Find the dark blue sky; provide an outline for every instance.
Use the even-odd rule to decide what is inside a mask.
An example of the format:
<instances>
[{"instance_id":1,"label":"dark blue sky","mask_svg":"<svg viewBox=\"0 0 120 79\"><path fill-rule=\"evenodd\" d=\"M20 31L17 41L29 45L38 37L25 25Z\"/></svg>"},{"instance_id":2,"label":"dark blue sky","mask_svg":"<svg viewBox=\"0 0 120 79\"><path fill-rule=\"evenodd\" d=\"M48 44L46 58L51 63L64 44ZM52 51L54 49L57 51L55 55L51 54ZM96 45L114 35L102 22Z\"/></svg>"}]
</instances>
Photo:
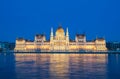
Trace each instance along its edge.
<instances>
[{"instance_id":1,"label":"dark blue sky","mask_svg":"<svg viewBox=\"0 0 120 79\"><path fill-rule=\"evenodd\" d=\"M1 0L0 3L0 41L12 41L14 42L17 37L23 37L29 39L34 39L34 35L37 33L45 33L47 37L48 40L49 38L50 32L50 28L53 27L55 32L59 24L61 24L65 30L67 26L69 28L70 36L70 38L74 39L76 33L81 33L85 32L87 36L87 39L95 39L97 35L97 37L105 37L107 41L120 41L120 16L120 0Z\"/></svg>"}]
</instances>

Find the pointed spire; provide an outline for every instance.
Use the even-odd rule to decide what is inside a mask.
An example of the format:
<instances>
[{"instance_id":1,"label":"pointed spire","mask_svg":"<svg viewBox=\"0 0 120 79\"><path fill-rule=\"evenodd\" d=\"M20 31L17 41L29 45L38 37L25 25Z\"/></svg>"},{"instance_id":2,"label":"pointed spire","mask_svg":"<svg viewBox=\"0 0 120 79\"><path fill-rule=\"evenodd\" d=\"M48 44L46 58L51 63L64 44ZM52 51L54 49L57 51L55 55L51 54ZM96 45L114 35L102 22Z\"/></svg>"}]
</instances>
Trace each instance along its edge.
<instances>
[{"instance_id":1,"label":"pointed spire","mask_svg":"<svg viewBox=\"0 0 120 79\"><path fill-rule=\"evenodd\" d=\"M51 36L53 36L53 28L51 28Z\"/></svg>"},{"instance_id":2,"label":"pointed spire","mask_svg":"<svg viewBox=\"0 0 120 79\"><path fill-rule=\"evenodd\" d=\"M66 32L66 36L69 36L68 28L67 26Z\"/></svg>"}]
</instances>

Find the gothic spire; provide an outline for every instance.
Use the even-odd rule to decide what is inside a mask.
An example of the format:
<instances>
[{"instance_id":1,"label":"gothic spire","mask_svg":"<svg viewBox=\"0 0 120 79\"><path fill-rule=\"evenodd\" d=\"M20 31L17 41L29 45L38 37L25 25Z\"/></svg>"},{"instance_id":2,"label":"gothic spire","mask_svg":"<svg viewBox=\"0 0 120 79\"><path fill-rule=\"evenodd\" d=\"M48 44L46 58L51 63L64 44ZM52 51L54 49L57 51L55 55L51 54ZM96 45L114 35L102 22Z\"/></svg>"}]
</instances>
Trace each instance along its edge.
<instances>
[{"instance_id":1,"label":"gothic spire","mask_svg":"<svg viewBox=\"0 0 120 79\"><path fill-rule=\"evenodd\" d=\"M69 36L68 28L67 26L66 32L66 36Z\"/></svg>"},{"instance_id":2,"label":"gothic spire","mask_svg":"<svg viewBox=\"0 0 120 79\"><path fill-rule=\"evenodd\" d=\"M53 28L51 28L51 36L53 36Z\"/></svg>"}]
</instances>

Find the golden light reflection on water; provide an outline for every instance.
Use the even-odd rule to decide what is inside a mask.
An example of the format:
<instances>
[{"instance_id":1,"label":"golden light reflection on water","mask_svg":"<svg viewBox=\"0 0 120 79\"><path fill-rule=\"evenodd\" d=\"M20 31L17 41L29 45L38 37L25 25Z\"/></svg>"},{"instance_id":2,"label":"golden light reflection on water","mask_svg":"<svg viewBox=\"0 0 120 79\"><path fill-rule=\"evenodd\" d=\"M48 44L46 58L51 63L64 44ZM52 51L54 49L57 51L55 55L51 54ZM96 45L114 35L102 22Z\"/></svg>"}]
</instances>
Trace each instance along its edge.
<instances>
[{"instance_id":1,"label":"golden light reflection on water","mask_svg":"<svg viewBox=\"0 0 120 79\"><path fill-rule=\"evenodd\" d=\"M99 72L91 75L91 76L98 75L103 75L103 74L105 75L106 74L105 69L106 69L106 65L103 64L106 63L107 59L107 54L15 54L16 58L16 61L20 62L21 64L17 63L16 64L17 68L16 71L19 72L23 72L23 70L21 68L22 66L27 68L28 66L30 67L34 67L34 69L33 70L31 69L31 72L33 73L32 71L37 74L41 73L41 72L45 74L40 74L40 75L45 76L49 73L49 75L47 75L51 79L69 79L69 75L70 77L72 73L73 74L75 74L71 76L77 77L85 76L84 77L90 76L90 74L97 71ZM39 70L39 67L42 68L42 71ZM18 76L19 79L21 75L20 74L16 76ZM30 76L26 74L25 77ZM89 75L85 75L87 74L89 73ZM101 76L101 78L102 79L103 77ZM21 62L26 62L24 63ZM44 79L43 77L42 79ZM28 64L29 63L31 64Z\"/></svg>"},{"instance_id":2,"label":"golden light reflection on water","mask_svg":"<svg viewBox=\"0 0 120 79\"><path fill-rule=\"evenodd\" d=\"M50 70L51 74L50 72L51 78L52 79L58 79L56 78L60 77L60 79L69 79L69 55L67 54L54 54L50 55Z\"/></svg>"}]
</instances>

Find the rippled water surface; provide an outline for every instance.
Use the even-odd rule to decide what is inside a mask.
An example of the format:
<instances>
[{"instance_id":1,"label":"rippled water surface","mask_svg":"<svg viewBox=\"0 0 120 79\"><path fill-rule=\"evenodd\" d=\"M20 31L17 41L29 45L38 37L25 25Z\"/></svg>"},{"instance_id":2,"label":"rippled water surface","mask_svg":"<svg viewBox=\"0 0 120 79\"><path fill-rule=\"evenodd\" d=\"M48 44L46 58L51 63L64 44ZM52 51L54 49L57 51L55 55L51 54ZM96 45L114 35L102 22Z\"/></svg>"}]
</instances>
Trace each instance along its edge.
<instances>
[{"instance_id":1,"label":"rippled water surface","mask_svg":"<svg viewBox=\"0 0 120 79\"><path fill-rule=\"evenodd\" d=\"M23 53L25 54L20 53L14 54L4 54L0 53L0 79L120 79L120 54L36 54L38 53L31 54Z\"/></svg>"}]
</instances>

